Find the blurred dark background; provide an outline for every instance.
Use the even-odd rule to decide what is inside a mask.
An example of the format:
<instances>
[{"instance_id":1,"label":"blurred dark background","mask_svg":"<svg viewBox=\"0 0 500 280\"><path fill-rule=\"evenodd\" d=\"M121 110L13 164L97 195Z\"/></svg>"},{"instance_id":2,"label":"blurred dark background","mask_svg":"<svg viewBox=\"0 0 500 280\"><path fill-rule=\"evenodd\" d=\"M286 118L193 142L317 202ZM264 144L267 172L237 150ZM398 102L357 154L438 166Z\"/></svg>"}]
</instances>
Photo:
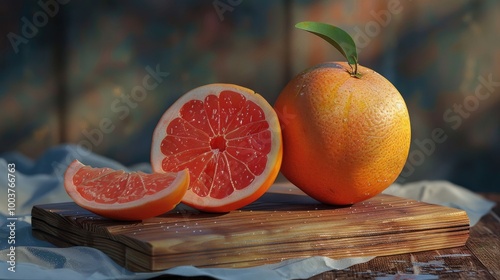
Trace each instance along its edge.
<instances>
[{"instance_id":1,"label":"blurred dark background","mask_svg":"<svg viewBox=\"0 0 500 280\"><path fill-rule=\"evenodd\" d=\"M79 144L101 155L115 159L126 165L149 161L152 131L163 112L182 94L195 87L214 82L234 83L256 90L272 104L289 79L301 71L320 62L343 59L339 53L321 39L293 27L297 22L307 20L320 21L336 25L348 31L358 44L360 64L372 68L386 77L399 89L407 103L412 123L412 144L409 159L398 181L402 183L418 180L447 180L475 191L500 192L500 2L494 0L434 1L391 0L387 1L222 0L208 1L81 1L58 0L22 1L2 1L0 8L0 152L18 151L32 158L38 157L48 148L64 143ZM147 74L155 78L143 84Z\"/></svg>"}]
</instances>

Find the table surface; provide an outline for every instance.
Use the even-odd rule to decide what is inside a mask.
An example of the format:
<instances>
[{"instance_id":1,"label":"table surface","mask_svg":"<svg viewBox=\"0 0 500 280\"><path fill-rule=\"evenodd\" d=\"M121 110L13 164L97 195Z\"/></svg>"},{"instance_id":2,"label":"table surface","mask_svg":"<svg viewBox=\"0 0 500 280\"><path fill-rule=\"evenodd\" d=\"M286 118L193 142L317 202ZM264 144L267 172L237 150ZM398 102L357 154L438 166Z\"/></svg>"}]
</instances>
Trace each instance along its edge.
<instances>
[{"instance_id":1,"label":"table surface","mask_svg":"<svg viewBox=\"0 0 500 280\"><path fill-rule=\"evenodd\" d=\"M372 279L378 277L382 279L500 279L500 194L481 194L488 199L494 201L498 204L474 226L470 230L470 236L465 246L447 249L429 251L383 257L378 257L366 263L355 265L343 270L330 271L314 276L310 280L345 279Z\"/></svg>"},{"instance_id":2,"label":"table surface","mask_svg":"<svg viewBox=\"0 0 500 280\"><path fill-rule=\"evenodd\" d=\"M481 194L486 198L497 203L496 207L481 219L475 226L470 229L470 236L465 246L453 248L382 257L378 257L368 262L352 266L346 269L328 271L314 276L309 280L348 279L465 279L500 279L500 194ZM210 279L202 277L192 277L187 279ZM161 279L174 279L167 276Z\"/></svg>"}]
</instances>

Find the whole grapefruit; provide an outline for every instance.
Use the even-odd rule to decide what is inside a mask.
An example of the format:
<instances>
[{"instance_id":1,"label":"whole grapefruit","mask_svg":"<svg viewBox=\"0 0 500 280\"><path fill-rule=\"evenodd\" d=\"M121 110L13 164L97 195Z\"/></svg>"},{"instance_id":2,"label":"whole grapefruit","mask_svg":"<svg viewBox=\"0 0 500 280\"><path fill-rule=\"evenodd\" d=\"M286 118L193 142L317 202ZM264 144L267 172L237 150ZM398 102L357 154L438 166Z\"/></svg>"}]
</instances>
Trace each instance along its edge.
<instances>
[{"instance_id":1,"label":"whole grapefruit","mask_svg":"<svg viewBox=\"0 0 500 280\"><path fill-rule=\"evenodd\" d=\"M281 92L274 106L278 114L282 128L283 148L283 157L281 171L284 176L308 195L324 203L339 205L348 205L370 198L380 193L396 180L404 165L409 152L411 132L409 116L406 105L400 93L386 78L371 69L358 65L356 76L351 74L352 67L346 62L330 62L318 65L304 71L292 79Z\"/></svg>"}]
</instances>

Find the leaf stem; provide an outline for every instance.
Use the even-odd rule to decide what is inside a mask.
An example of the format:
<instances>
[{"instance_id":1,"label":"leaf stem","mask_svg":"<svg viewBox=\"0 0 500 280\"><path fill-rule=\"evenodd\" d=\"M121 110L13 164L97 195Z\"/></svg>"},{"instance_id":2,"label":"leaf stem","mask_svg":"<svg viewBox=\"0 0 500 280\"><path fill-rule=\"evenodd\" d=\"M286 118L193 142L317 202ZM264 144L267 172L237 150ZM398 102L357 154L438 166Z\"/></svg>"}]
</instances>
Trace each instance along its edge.
<instances>
[{"instance_id":1,"label":"leaf stem","mask_svg":"<svg viewBox=\"0 0 500 280\"><path fill-rule=\"evenodd\" d=\"M354 70L353 68L351 64L348 64L351 66L351 70L353 70L353 71L354 72L350 73L352 77L359 78L357 79L361 78L362 74L358 72L358 64L357 57L353 57L354 61L355 61L354 66Z\"/></svg>"}]
</instances>

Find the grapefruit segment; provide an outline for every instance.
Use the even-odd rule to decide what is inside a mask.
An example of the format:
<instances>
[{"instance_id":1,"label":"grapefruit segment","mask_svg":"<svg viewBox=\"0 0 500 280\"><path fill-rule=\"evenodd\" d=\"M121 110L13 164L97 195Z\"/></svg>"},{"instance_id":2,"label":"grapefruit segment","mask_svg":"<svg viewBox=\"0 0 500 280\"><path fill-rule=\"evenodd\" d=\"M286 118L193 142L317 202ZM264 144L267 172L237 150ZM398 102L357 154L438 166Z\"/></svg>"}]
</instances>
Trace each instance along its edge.
<instances>
[{"instance_id":1,"label":"grapefruit segment","mask_svg":"<svg viewBox=\"0 0 500 280\"><path fill-rule=\"evenodd\" d=\"M160 215L173 209L181 200L186 191L189 184L189 174L187 170L182 170L175 172L146 174L142 172L136 172L128 173L124 171L107 168L94 168L83 164L75 159L68 167L64 176L64 187L68 194L79 206L104 217L120 220L141 220Z\"/></svg>"},{"instance_id":2,"label":"grapefruit segment","mask_svg":"<svg viewBox=\"0 0 500 280\"><path fill-rule=\"evenodd\" d=\"M152 168L156 172L177 172L188 167L190 175L190 186L183 199L184 203L200 210L215 212L225 212L237 209L251 203L262 195L274 181L279 171L282 155L281 131L276 113L269 103L261 96L246 88L229 84L210 84L191 90L174 103L162 116L153 134L151 157Z\"/></svg>"}]
</instances>

